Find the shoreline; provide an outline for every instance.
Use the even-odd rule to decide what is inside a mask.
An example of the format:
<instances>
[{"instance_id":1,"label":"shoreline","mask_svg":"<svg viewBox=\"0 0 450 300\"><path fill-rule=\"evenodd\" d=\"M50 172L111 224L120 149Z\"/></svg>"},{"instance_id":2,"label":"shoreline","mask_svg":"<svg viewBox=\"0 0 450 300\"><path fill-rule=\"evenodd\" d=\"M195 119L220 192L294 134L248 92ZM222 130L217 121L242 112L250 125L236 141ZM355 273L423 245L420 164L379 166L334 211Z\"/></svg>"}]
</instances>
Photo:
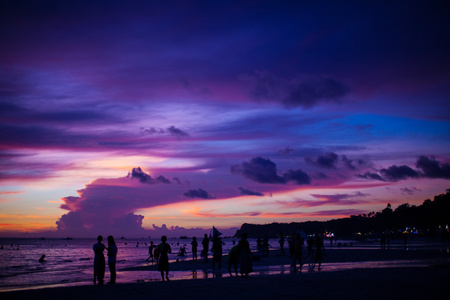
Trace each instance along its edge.
<instances>
[{"instance_id":1,"label":"shoreline","mask_svg":"<svg viewBox=\"0 0 450 300\"><path fill-rule=\"evenodd\" d=\"M261 276L251 276L247 278L239 278L235 277L189 280L181 280L166 282L127 283L123 284L97 286L89 285L8 292L1 293L3 299L34 299L38 300L51 299L124 299L133 298L133 300L148 299L184 299L188 297L199 299L302 299L448 299L448 280L450 276L450 268L428 267L410 267L402 268L359 269L330 272L312 272L297 274L285 274Z\"/></svg>"},{"instance_id":2,"label":"shoreline","mask_svg":"<svg viewBox=\"0 0 450 300\"><path fill-rule=\"evenodd\" d=\"M160 299L168 297L178 299L185 298L179 296L195 292L196 299L206 298L209 293L218 299L246 299L250 298L267 299L282 297L289 299L303 297L345 299L351 299L348 294L363 294L365 299L385 298L391 297L373 284L377 283L386 286L387 292L400 286L407 289L400 294L394 291L392 298L403 298L411 291L416 291L407 298L419 299L418 295L425 296L423 289L437 297L450 278L450 243L440 248L406 250L397 248L386 250L377 249L327 248L323 261L323 271L310 271L305 265L302 273L292 274L290 266L292 260L287 256L277 256L280 250L272 250L269 257L261 257L260 261L253 261L254 271L249 278L228 277L226 256L223 258L221 271L212 272L212 259L208 262L187 260L171 263L170 270L174 276L170 282L161 282L157 266L145 264L136 267L118 268L118 273L130 275L130 278L118 276L116 285L95 286L89 282L70 283L0 292L2 299L47 299L66 298L69 294L71 299L94 299L105 296L114 299L132 296L134 299ZM145 280L130 280L134 274L146 275ZM177 278L178 274L190 274L190 278ZM373 298L364 289L375 289ZM332 290L339 291L339 296L332 294ZM288 288L289 284L295 287L291 292ZM311 288L320 290L320 292L312 292ZM305 291L301 292L297 291L297 286ZM106 280L110 276L107 269ZM153 274L153 279L149 278L149 274ZM343 269L339 265L347 265ZM193 279L194 269L196 275Z\"/></svg>"}]
</instances>

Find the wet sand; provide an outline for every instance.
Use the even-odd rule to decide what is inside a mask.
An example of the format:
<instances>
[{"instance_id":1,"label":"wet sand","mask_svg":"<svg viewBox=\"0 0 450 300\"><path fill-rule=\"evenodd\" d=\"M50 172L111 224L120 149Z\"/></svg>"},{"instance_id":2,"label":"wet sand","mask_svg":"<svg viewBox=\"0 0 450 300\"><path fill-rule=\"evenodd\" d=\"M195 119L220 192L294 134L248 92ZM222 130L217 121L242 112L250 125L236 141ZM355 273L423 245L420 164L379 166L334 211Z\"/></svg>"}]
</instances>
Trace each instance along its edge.
<instances>
[{"instance_id":1,"label":"wet sand","mask_svg":"<svg viewBox=\"0 0 450 300\"><path fill-rule=\"evenodd\" d=\"M273 275L252 275L248 278L232 277L185 280L173 280L169 282L158 281L135 283L120 283L120 277L117 285L92 286L94 285L51 288L0 293L2 299L178 299L367 299L448 299L448 283L450 279L450 254L444 249L420 249L412 251L401 250L355 249L335 249L328 249L324 258L324 269L320 271L309 271L306 265L302 273L293 274L289 271ZM422 267L355 268L335 271L326 270L327 264L343 262L358 264L369 261L397 261L402 260L406 266L416 260L431 261ZM211 270L211 263L184 261L170 264L171 271L192 270ZM290 258L276 256L276 250L268 257L264 257L258 262L254 262L255 267L273 266L290 264ZM142 266L125 270L129 271L155 270L156 266ZM226 273L227 264L224 258L221 273Z\"/></svg>"}]
</instances>

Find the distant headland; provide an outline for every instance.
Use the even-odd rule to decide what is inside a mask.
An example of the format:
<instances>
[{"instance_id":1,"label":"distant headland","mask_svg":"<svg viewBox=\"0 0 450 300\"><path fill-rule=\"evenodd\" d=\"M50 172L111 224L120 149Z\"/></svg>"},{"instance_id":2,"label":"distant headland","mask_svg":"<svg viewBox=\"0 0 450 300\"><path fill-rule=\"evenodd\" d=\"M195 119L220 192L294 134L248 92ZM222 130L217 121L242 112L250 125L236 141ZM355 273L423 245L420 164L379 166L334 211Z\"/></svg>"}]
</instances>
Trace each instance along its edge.
<instances>
[{"instance_id":1,"label":"distant headland","mask_svg":"<svg viewBox=\"0 0 450 300\"><path fill-rule=\"evenodd\" d=\"M268 236L270 238L276 238L282 232L288 235L293 233L302 231L309 235L312 234L332 234L339 238L346 239L359 239L376 238L384 234L390 234L393 238L397 237L400 238L406 235L434 238L440 238L446 240L450 240L450 233L449 229L450 221L450 189L447 189L445 194L441 194L434 197L434 200L426 199L421 206L410 205L406 203L399 205L394 211L389 203L382 211L359 215L355 215L345 218L335 219L327 221L313 221L288 223L252 224L244 223L234 236L239 237L243 231L249 235L247 236L255 238Z\"/></svg>"}]
</instances>

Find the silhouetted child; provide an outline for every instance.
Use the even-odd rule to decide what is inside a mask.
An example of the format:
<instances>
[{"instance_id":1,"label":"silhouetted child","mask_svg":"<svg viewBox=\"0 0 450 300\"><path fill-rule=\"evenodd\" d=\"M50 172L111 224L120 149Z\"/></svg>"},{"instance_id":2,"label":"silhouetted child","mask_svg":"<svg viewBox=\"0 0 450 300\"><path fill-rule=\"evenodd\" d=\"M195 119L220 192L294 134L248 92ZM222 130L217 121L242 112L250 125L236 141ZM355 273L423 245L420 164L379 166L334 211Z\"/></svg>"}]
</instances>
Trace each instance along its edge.
<instances>
[{"instance_id":1,"label":"silhouetted child","mask_svg":"<svg viewBox=\"0 0 450 300\"><path fill-rule=\"evenodd\" d=\"M167 242L166 244L167 238L166 236L162 236L161 239L162 243L159 244L157 248L158 248L159 257L158 262L158 269L161 273L162 281L164 281L164 271L165 273L165 278L169 281L170 281L168 277L169 269L169 261L168 254L171 253L171 248L170 246Z\"/></svg>"},{"instance_id":2,"label":"silhouetted child","mask_svg":"<svg viewBox=\"0 0 450 300\"><path fill-rule=\"evenodd\" d=\"M150 258L152 262L154 261L153 250L156 246L154 245L153 241L150 241L149 250L149 257L145 260L148 262Z\"/></svg>"}]
</instances>

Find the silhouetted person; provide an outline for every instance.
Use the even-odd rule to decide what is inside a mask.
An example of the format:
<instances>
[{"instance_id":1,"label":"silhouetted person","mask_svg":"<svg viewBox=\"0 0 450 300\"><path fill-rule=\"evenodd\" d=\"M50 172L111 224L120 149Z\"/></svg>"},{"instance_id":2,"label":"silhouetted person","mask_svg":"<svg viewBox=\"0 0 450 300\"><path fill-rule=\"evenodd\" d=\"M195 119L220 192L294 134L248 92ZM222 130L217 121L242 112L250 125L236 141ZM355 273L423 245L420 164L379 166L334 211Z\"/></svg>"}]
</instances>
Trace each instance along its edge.
<instances>
[{"instance_id":1,"label":"silhouetted person","mask_svg":"<svg viewBox=\"0 0 450 300\"><path fill-rule=\"evenodd\" d=\"M98 284L103 284L104 277L105 273L105 260L103 252L106 248L102 243L103 238L100 234L97 239L98 242L93 246L93 250L95 254L94 259L94 284L96 284L96 280L98 280Z\"/></svg>"},{"instance_id":2,"label":"silhouetted person","mask_svg":"<svg viewBox=\"0 0 450 300\"><path fill-rule=\"evenodd\" d=\"M220 271L221 269L221 264L223 249L222 247L224 243L222 241L220 237L216 234L215 233L213 240L212 250L213 254L213 260L212 267L213 271L215 268L215 264L217 261L219 268Z\"/></svg>"},{"instance_id":3,"label":"silhouetted person","mask_svg":"<svg viewBox=\"0 0 450 300\"><path fill-rule=\"evenodd\" d=\"M162 281L164 281L164 272L165 274L165 278L169 281L170 281L168 277L169 269L169 261L168 254L171 253L171 248L170 246L167 242L166 244L167 238L166 236L162 236L161 238L162 244L161 242L158 246L159 259L158 260L158 269L161 273Z\"/></svg>"},{"instance_id":4,"label":"silhouetted person","mask_svg":"<svg viewBox=\"0 0 450 300\"><path fill-rule=\"evenodd\" d=\"M39 262L44 263L42 262L46 262L45 257L46 257L44 253L40 258L39 261Z\"/></svg>"},{"instance_id":5,"label":"silhouetted person","mask_svg":"<svg viewBox=\"0 0 450 300\"><path fill-rule=\"evenodd\" d=\"M118 250L115 242L113 236L108 236L107 240L108 242L107 254L108 256L108 262L110 273L110 279L109 284L115 284L116 282L116 258Z\"/></svg>"},{"instance_id":6,"label":"silhouetted person","mask_svg":"<svg viewBox=\"0 0 450 300\"><path fill-rule=\"evenodd\" d=\"M152 262L154 261L153 250L156 246L154 245L153 241L150 241L149 250L149 257L145 260L148 262L150 258Z\"/></svg>"},{"instance_id":7,"label":"silhouetted person","mask_svg":"<svg viewBox=\"0 0 450 300\"><path fill-rule=\"evenodd\" d=\"M238 244L238 250L240 265L240 272L242 277L248 277L250 272L254 271L252 269L252 255L250 249L249 243L247 240L247 233L242 233L241 238L241 239Z\"/></svg>"},{"instance_id":8,"label":"silhouetted person","mask_svg":"<svg viewBox=\"0 0 450 300\"><path fill-rule=\"evenodd\" d=\"M280 232L280 237L279 241L280 249L280 256L285 256L286 254L285 255L284 244L285 239L284 237L284 233L282 232Z\"/></svg>"},{"instance_id":9,"label":"silhouetted person","mask_svg":"<svg viewBox=\"0 0 450 300\"><path fill-rule=\"evenodd\" d=\"M208 260L208 256L209 244L209 240L207 234L204 234L204 239L203 237L202 244L203 248L202 253L204 255L205 261L206 263Z\"/></svg>"},{"instance_id":10,"label":"silhouetted person","mask_svg":"<svg viewBox=\"0 0 450 300\"><path fill-rule=\"evenodd\" d=\"M298 260L300 267L299 265L299 270L301 273L302 269L302 254L303 240L300 234L301 233L297 233L293 241L293 252L292 256L293 258L293 262L292 264L294 269L294 273L298 272L297 271L297 268L296 263Z\"/></svg>"},{"instance_id":11,"label":"silhouetted person","mask_svg":"<svg viewBox=\"0 0 450 300\"><path fill-rule=\"evenodd\" d=\"M312 270L313 269L315 268L316 263L318 263L318 270L321 270L321 265L323 257L324 253L325 255L325 250L323 241L321 237L320 236L316 236L316 238L314 246L315 258Z\"/></svg>"},{"instance_id":12,"label":"silhouetted person","mask_svg":"<svg viewBox=\"0 0 450 300\"><path fill-rule=\"evenodd\" d=\"M193 237L192 239L191 246L192 244L192 249L193 261L196 261L197 259L197 255L198 243L196 237Z\"/></svg>"},{"instance_id":13,"label":"silhouetted person","mask_svg":"<svg viewBox=\"0 0 450 300\"><path fill-rule=\"evenodd\" d=\"M232 276L231 267L233 264L234 268L234 272L237 277L238 275L237 266L239 258L238 247L239 246L233 246L230 250L227 257L228 265L228 271L230 275L231 278Z\"/></svg>"}]
</instances>

